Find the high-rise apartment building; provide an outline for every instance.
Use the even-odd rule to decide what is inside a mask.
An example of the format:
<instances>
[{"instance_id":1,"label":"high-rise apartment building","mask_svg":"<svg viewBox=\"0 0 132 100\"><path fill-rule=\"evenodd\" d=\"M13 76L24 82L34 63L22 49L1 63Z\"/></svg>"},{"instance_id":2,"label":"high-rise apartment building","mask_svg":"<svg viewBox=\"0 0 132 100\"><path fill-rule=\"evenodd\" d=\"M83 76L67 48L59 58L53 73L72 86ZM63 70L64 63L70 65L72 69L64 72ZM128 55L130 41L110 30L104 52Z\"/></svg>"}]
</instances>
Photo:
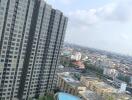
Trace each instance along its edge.
<instances>
[{"instance_id":1,"label":"high-rise apartment building","mask_svg":"<svg viewBox=\"0 0 132 100\"><path fill-rule=\"evenodd\" d=\"M51 91L54 88L55 78L54 76L56 72L56 67L58 64L59 56L60 52L64 39L67 23L67 19L63 14L63 13L58 10L52 8L50 5L46 4L44 0L0 0L0 100L27 100L31 97L39 96L45 94L43 93Z\"/></svg>"}]
</instances>

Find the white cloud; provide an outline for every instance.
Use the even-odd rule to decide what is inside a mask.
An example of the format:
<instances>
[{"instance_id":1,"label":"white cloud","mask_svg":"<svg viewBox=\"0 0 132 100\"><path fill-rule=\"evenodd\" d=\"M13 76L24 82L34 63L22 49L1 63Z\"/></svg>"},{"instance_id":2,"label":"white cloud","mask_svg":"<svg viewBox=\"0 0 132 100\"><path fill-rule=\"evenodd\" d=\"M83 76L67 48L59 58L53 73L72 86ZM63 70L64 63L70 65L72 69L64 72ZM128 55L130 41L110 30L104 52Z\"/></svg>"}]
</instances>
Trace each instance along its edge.
<instances>
[{"instance_id":1,"label":"white cloud","mask_svg":"<svg viewBox=\"0 0 132 100\"><path fill-rule=\"evenodd\" d=\"M98 48L110 51L120 52L126 54L131 54L132 56L131 50L132 52L132 32L131 28L132 24L132 0L113 0L113 2L111 3L98 8L89 9L79 10L73 11L68 14L69 20L68 30L66 40L67 41L71 43L74 43L91 47Z\"/></svg>"},{"instance_id":2,"label":"white cloud","mask_svg":"<svg viewBox=\"0 0 132 100\"><path fill-rule=\"evenodd\" d=\"M99 9L100 10L96 9L98 10L98 15L99 13L100 17L106 19L104 20L117 21L124 22L130 20L132 16L132 10L131 12L132 7L132 3L128 2L129 1L131 0L126 0L124 3L124 0L122 0L119 2L113 3L105 6Z\"/></svg>"},{"instance_id":3,"label":"white cloud","mask_svg":"<svg viewBox=\"0 0 132 100\"><path fill-rule=\"evenodd\" d=\"M124 0L120 0L120 2L116 2L109 4L106 5L102 7L96 9L82 10L77 10L73 12L71 12L68 14L69 18L69 19L73 24L82 26L83 24L83 26L86 25L86 26L88 25L92 25L97 23L98 22L108 21L121 22L125 22L131 20L132 16L132 2L129 1L131 0L126 0L126 3Z\"/></svg>"},{"instance_id":4,"label":"white cloud","mask_svg":"<svg viewBox=\"0 0 132 100\"><path fill-rule=\"evenodd\" d=\"M77 23L75 22L79 22L78 25L79 24L83 25L81 24L86 25L90 25L96 23L98 20L96 13L97 12L96 9L92 9L88 10L78 10L74 12L69 13L69 16L71 19L72 20L77 24Z\"/></svg>"}]
</instances>

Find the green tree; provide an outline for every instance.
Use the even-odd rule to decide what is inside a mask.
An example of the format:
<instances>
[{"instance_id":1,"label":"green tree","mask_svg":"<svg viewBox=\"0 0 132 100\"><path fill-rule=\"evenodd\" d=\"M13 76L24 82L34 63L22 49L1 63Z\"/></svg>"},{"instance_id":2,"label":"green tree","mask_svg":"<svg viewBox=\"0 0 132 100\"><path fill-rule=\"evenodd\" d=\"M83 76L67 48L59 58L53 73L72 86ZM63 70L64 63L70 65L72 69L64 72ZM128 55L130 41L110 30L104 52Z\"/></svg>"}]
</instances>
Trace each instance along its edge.
<instances>
[{"instance_id":1,"label":"green tree","mask_svg":"<svg viewBox=\"0 0 132 100\"><path fill-rule=\"evenodd\" d=\"M39 100L45 100L45 96L41 96L40 98L39 96Z\"/></svg>"},{"instance_id":2,"label":"green tree","mask_svg":"<svg viewBox=\"0 0 132 100\"><path fill-rule=\"evenodd\" d=\"M29 100L32 100L31 96L30 98L29 96Z\"/></svg>"},{"instance_id":3,"label":"green tree","mask_svg":"<svg viewBox=\"0 0 132 100\"><path fill-rule=\"evenodd\" d=\"M121 80L128 83L128 85L130 81L130 77L128 76L126 76L121 74L117 77L120 81Z\"/></svg>"}]
</instances>

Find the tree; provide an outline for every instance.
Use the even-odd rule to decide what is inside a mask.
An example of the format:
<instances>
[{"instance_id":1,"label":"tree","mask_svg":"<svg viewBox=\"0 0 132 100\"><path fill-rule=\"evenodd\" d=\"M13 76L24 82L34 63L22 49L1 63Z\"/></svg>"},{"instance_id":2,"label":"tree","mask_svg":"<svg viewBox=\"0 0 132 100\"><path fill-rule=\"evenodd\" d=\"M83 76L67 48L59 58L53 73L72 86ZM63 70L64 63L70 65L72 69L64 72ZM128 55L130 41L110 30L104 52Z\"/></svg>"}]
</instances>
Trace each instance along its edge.
<instances>
[{"instance_id":1,"label":"tree","mask_svg":"<svg viewBox=\"0 0 132 100\"><path fill-rule=\"evenodd\" d=\"M86 69L92 70L100 74L103 74L103 69L100 68L86 62L84 63L86 67Z\"/></svg>"},{"instance_id":2,"label":"tree","mask_svg":"<svg viewBox=\"0 0 132 100\"><path fill-rule=\"evenodd\" d=\"M120 80L121 80L128 83L130 82L130 76L128 76L120 74L117 78Z\"/></svg>"},{"instance_id":3,"label":"tree","mask_svg":"<svg viewBox=\"0 0 132 100\"><path fill-rule=\"evenodd\" d=\"M59 87L58 87L54 89L54 94L58 93L56 92L60 92L60 91Z\"/></svg>"},{"instance_id":4,"label":"tree","mask_svg":"<svg viewBox=\"0 0 132 100\"><path fill-rule=\"evenodd\" d=\"M109 100L114 100L114 97L113 96L109 96L108 99Z\"/></svg>"},{"instance_id":5,"label":"tree","mask_svg":"<svg viewBox=\"0 0 132 100\"><path fill-rule=\"evenodd\" d=\"M30 98L29 96L29 100L32 100L31 96Z\"/></svg>"},{"instance_id":6,"label":"tree","mask_svg":"<svg viewBox=\"0 0 132 100\"><path fill-rule=\"evenodd\" d=\"M45 97L46 96L42 96L38 98L40 99L38 100L46 100Z\"/></svg>"}]
</instances>

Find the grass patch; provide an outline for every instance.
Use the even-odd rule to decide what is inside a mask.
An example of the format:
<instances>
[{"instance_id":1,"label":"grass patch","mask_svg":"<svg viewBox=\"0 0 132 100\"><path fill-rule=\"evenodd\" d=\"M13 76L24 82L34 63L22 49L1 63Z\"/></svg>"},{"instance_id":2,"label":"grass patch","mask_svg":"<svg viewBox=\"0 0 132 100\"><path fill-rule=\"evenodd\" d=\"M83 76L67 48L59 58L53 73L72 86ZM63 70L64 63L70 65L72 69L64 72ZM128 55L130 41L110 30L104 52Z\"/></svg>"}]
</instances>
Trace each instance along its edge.
<instances>
[{"instance_id":1,"label":"grass patch","mask_svg":"<svg viewBox=\"0 0 132 100\"><path fill-rule=\"evenodd\" d=\"M53 95L47 95L42 97L38 100L54 100L54 99Z\"/></svg>"}]
</instances>

